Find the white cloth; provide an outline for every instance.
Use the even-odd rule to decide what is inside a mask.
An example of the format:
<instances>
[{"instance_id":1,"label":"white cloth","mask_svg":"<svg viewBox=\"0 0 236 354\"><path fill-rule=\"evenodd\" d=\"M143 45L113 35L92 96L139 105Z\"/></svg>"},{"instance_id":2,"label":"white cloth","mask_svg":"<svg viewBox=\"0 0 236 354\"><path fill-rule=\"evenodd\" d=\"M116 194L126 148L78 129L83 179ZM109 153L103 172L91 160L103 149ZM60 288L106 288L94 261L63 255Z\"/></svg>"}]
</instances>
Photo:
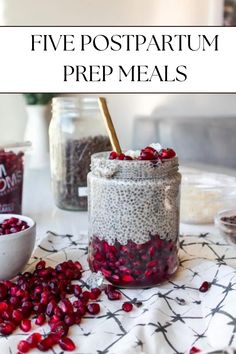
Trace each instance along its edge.
<instances>
[{"instance_id":1,"label":"white cloth","mask_svg":"<svg viewBox=\"0 0 236 354\"><path fill-rule=\"evenodd\" d=\"M82 321L80 326L72 326L68 335L76 342L77 350L73 353L88 354L159 354L188 353L192 346L197 347L203 351L211 351L229 346L236 347L235 331L236 327L236 276L234 266L236 266L236 255L235 248L229 246L222 240L210 235L180 237L180 266L178 271L171 281L154 288L146 289L121 290L123 295L121 301L109 301L104 293L101 297L101 312L96 316L87 315ZM45 259L48 265L54 265L67 259L80 260L85 270L84 279L89 275L87 260L87 245L85 236L57 235L50 232L37 248L31 260L27 270L32 270L39 258ZM17 343L27 335L18 329L12 336L0 338L0 353L6 354L15 353ZM142 301L142 306L138 307L134 306L133 311L126 313L121 310L122 302L135 300ZM201 293L198 289L204 280L213 283L208 293ZM31 331L49 332L49 326L40 327L33 325ZM53 352L57 354L64 352L56 345ZM36 349L29 353L40 353Z\"/></svg>"}]
</instances>

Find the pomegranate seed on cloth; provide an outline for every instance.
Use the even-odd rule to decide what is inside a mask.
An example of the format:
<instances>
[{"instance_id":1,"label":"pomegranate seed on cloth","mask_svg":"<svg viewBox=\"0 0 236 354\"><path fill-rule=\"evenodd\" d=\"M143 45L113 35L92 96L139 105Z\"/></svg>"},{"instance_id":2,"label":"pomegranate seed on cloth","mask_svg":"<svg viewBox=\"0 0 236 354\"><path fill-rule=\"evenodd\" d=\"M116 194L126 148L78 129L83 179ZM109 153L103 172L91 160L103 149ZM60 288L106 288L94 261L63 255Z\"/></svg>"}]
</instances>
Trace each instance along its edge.
<instances>
[{"instance_id":1,"label":"pomegranate seed on cloth","mask_svg":"<svg viewBox=\"0 0 236 354\"><path fill-rule=\"evenodd\" d=\"M122 306L122 308L125 312L129 312L132 311L133 307L132 303L128 302L124 302Z\"/></svg>"},{"instance_id":2,"label":"pomegranate seed on cloth","mask_svg":"<svg viewBox=\"0 0 236 354\"><path fill-rule=\"evenodd\" d=\"M20 328L25 332L29 332L31 329L31 320L27 319L23 319L20 324Z\"/></svg>"},{"instance_id":3,"label":"pomegranate seed on cloth","mask_svg":"<svg viewBox=\"0 0 236 354\"><path fill-rule=\"evenodd\" d=\"M32 348L30 344L25 340L21 340L18 345L17 348L20 352L25 353L27 353Z\"/></svg>"},{"instance_id":4,"label":"pomegranate seed on cloth","mask_svg":"<svg viewBox=\"0 0 236 354\"><path fill-rule=\"evenodd\" d=\"M34 333L27 338L26 340L30 345L31 348L33 348L37 347L37 345L42 339L42 335L39 333L36 332Z\"/></svg>"},{"instance_id":5,"label":"pomegranate seed on cloth","mask_svg":"<svg viewBox=\"0 0 236 354\"><path fill-rule=\"evenodd\" d=\"M100 305L97 303L91 303L87 305L87 311L91 314L95 315L99 313L100 311Z\"/></svg>"},{"instance_id":6,"label":"pomegranate seed on cloth","mask_svg":"<svg viewBox=\"0 0 236 354\"><path fill-rule=\"evenodd\" d=\"M71 351L75 350L76 347L74 343L70 338L66 337L62 337L59 341L59 345L63 350L67 351Z\"/></svg>"},{"instance_id":7,"label":"pomegranate seed on cloth","mask_svg":"<svg viewBox=\"0 0 236 354\"><path fill-rule=\"evenodd\" d=\"M204 293L205 292L206 292L210 289L211 285L212 284L206 281L204 281L199 288L199 291Z\"/></svg>"},{"instance_id":8,"label":"pomegranate seed on cloth","mask_svg":"<svg viewBox=\"0 0 236 354\"><path fill-rule=\"evenodd\" d=\"M201 352L202 351L198 348L194 346L190 349L189 354L193 354Z\"/></svg>"}]
</instances>

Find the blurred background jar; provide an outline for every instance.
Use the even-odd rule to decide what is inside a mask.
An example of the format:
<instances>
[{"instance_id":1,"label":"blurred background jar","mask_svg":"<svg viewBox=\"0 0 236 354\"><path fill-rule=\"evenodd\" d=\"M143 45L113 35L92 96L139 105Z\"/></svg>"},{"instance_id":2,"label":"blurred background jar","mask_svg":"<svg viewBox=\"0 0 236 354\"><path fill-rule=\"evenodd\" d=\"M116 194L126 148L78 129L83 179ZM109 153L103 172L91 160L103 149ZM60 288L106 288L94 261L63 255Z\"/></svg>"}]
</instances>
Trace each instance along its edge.
<instances>
[{"instance_id":1,"label":"blurred background jar","mask_svg":"<svg viewBox=\"0 0 236 354\"><path fill-rule=\"evenodd\" d=\"M53 193L55 202L58 207L67 210L82 211L87 210L87 177L90 167L90 159L92 154L98 152L111 150L111 145L104 126L97 101L95 97L66 96L64 97L57 97L53 99L52 108L52 118L49 129L51 173Z\"/></svg>"}]
</instances>

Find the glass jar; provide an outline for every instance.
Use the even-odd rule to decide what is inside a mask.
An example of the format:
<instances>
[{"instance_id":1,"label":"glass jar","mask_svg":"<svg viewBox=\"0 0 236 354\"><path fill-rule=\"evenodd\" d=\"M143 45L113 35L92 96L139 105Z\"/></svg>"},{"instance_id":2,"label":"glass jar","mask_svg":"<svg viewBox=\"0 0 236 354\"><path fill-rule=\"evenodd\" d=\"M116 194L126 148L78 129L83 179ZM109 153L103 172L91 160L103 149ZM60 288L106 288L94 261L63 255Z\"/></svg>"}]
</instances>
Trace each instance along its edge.
<instances>
[{"instance_id":1,"label":"glass jar","mask_svg":"<svg viewBox=\"0 0 236 354\"><path fill-rule=\"evenodd\" d=\"M123 287L144 287L153 286L166 280L175 272L178 266L179 209L181 176L178 170L178 161L177 157L160 162L135 160L131 161L109 160L107 153L100 153L92 156L91 171L88 176L89 196L89 252L88 259L91 270L95 272L101 271L104 277L112 284Z\"/></svg>"},{"instance_id":2,"label":"glass jar","mask_svg":"<svg viewBox=\"0 0 236 354\"><path fill-rule=\"evenodd\" d=\"M87 210L87 177L90 167L90 161L91 155L97 152L111 150L110 140L107 136L96 98L90 97L67 96L65 97L57 97L53 99L52 110L52 118L49 129L50 147L51 172L53 193L55 202L58 207L63 209L80 211Z\"/></svg>"}]
</instances>

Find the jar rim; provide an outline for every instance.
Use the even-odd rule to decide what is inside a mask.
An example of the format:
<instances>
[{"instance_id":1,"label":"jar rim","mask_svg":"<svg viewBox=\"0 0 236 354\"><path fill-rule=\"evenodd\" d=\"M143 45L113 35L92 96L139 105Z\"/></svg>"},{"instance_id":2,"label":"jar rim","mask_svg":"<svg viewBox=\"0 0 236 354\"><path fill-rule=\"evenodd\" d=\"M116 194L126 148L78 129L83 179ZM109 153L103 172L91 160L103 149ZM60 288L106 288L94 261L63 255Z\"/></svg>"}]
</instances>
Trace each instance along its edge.
<instances>
[{"instance_id":1,"label":"jar rim","mask_svg":"<svg viewBox=\"0 0 236 354\"><path fill-rule=\"evenodd\" d=\"M101 152L92 155L91 160L91 170L92 174L102 177L122 179L122 178L126 179L153 178L158 178L162 175L170 173L177 172L179 164L178 161L178 157L176 156L170 159L166 159L162 161L158 160L109 160L109 152Z\"/></svg>"}]
</instances>

